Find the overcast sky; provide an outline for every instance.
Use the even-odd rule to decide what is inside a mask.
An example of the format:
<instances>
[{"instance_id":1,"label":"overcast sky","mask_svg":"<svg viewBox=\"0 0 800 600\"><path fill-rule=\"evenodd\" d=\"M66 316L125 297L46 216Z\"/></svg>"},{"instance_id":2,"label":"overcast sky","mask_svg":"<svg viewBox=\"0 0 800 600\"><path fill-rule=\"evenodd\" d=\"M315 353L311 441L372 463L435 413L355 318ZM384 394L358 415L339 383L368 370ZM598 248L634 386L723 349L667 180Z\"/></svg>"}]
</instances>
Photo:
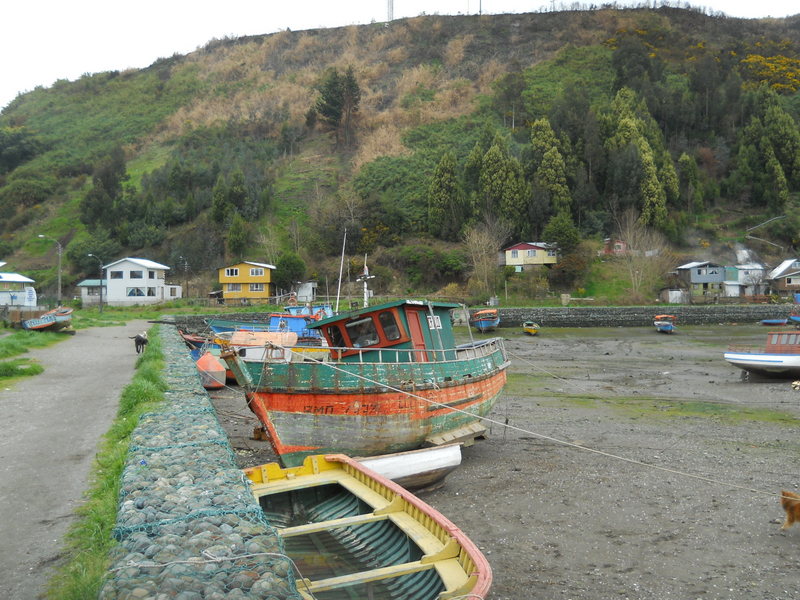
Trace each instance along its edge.
<instances>
[{"instance_id":1,"label":"overcast sky","mask_svg":"<svg viewBox=\"0 0 800 600\"><path fill-rule=\"evenodd\" d=\"M86 73L146 67L159 58L192 52L213 38L271 33L288 28L297 30L385 21L388 14L388 0L201 0L138 0L132 3L107 0L6 0L0 14L0 107L5 107L17 94L42 86L48 87L58 79L74 80ZM393 0L394 18L412 17L421 14L488 14L534 12L544 8L573 5L572 0L458 0ZM707 0L689 3L693 6L707 7L734 17L756 18L768 16L779 17L800 13L798 0ZM602 4L603 0L581 0L582 4ZM618 0L618 4L631 3Z\"/></svg>"}]
</instances>

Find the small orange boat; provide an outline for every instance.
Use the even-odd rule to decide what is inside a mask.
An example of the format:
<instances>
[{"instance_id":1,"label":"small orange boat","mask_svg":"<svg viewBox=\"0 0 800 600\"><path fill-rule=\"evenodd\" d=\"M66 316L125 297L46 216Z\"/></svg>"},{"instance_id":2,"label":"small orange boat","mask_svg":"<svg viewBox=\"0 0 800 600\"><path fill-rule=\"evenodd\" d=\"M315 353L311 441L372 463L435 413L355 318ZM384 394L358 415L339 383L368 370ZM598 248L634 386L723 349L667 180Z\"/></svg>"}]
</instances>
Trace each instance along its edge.
<instances>
[{"instance_id":1,"label":"small orange boat","mask_svg":"<svg viewBox=\"0 0 800 600\"><path fill-rule=\"evenodd\" d=\"M197 360L196 363L202 386L206 389L219 389L224 387L226 379L226 368L211 352L207 351Z\"/></svg>"}]
</instances>

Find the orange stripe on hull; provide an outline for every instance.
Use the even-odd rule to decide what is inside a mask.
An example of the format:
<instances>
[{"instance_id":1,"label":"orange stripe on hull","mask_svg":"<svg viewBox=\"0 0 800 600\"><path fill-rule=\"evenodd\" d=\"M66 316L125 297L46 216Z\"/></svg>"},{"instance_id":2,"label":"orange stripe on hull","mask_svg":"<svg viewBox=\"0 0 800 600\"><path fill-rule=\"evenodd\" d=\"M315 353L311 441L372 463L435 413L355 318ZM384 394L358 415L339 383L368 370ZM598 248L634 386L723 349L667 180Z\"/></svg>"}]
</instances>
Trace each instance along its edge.
<instances>
[{"instance_id":1,"label":"orange stripe on hull","mask_svg":"<svg viewBox=\"0 0 800 600\"><path fill-rule=\"evenodd\" d=\"M420 390L409 389L408 392L422 398L416 398L400 392L369 394L270 393L254 392L248 394L248 405L268 430L273 447L279 455L319 450L322 446L313 444L315 437L312 425L308 433L308 445L294 445L284 444L279 433L270 419L269 413L282 413L287 414L374 418L378 419L395 416L419 422L422 430L428 423L456 410L470 412L474 414L486 414L506 383L506 374L504 370L493 376L467 384ZM352 431L353 435L359 435L358 431Z\"/></svg>"}]
</instances>

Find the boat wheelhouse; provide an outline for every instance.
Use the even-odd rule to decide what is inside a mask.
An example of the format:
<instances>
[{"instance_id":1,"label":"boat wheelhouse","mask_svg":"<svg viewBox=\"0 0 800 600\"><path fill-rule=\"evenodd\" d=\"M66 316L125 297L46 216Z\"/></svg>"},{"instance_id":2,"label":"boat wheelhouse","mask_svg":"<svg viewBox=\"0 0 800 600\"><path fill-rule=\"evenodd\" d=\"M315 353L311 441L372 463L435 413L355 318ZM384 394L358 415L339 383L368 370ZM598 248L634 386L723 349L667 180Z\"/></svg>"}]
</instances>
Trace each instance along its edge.
<instances>
[{"instance_id":1,"label":"boat wheelhouse","mask_svg":"<svg viewBox=\"0 0 800 600\"><path fill-rule=\"evenodd\" d=\"M285 465L299 465L306 455L337 451L353 456L370 456L456 442L469 443L486 433L480 419L489 413L505 384L508 362L501 338L456 343L450 317L459 304L402 300L343 313L311 324L311 328L319 330L327 343L322 358L303 347L283 347L272 344L263 361L244 360L232 350L222 354L246 394L249 408L256 414L267 431L273 447Z\"/></svg>"}]
</instances>

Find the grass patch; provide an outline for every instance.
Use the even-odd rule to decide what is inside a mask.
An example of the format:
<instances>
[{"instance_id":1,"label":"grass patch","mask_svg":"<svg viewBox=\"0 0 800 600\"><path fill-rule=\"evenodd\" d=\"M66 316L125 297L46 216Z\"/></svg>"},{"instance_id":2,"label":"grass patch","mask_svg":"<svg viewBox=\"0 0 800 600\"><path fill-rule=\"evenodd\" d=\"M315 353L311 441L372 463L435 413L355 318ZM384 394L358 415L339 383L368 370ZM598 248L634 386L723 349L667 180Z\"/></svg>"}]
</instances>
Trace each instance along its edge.
<instances>
[{"instance_id":1,"label":"grass patch","mask_svg":"<svg viewBox=\"0 0 800 600\"><path fill-rule=\"evenodd\" d=\"M22 330L0 338L0 359L4 359L26 353L29 348L37 348L49 346L66 338L61 334L50 332L40 332L34 331Z\"/></svg>"},{"instance_id":2,"label":"grass patch","mask_svg":"<svg viewBox=\"0 0 800 600\"><path fill-rule=\"evenodd\" d=\"M37 363L32 363L27 359L18 359L14 360L0 362L0 379L5 383L8 379L31 376L38 375L44 371L43 367Z\"/></svg>"},{"instance_id":3,"label":"grass patch","mask_svg":"<svg viewBox=\"0 0 800 600\"><path fill-rule=\"evenodd\" d=\"M153 410L163 401L166 384L162 376L165 362L158 333L159 326L155 325L149 329L149 343L145 352L137 361L137 370L130 384L123 390L117 415L113 424L103 439L100 450L96 456L86 502L77 510L78 518L67 534L62 564L48 586L47 597L53 600L80 600L97 597L108 568L108 554L116 543L111 534L116 518L120 482L130 441L130 436L142 414Z\"/></svg>"},{"instance_id":4,"label":"grass patch","mask_svg":"<svg viewBox=\"0 0 800 600\"><path fill-rule=\"evenodd\" d=\"M722 403L695 401L678 401L674 399L640 398L628 398L603 399L605 403L639 417L668 418L677 418L686 417L715 419L728 424L738 424L752 422L763 422L800 427L800 419L787 413L769 409L752 408Z\"/></svg>"}]
</instances>

